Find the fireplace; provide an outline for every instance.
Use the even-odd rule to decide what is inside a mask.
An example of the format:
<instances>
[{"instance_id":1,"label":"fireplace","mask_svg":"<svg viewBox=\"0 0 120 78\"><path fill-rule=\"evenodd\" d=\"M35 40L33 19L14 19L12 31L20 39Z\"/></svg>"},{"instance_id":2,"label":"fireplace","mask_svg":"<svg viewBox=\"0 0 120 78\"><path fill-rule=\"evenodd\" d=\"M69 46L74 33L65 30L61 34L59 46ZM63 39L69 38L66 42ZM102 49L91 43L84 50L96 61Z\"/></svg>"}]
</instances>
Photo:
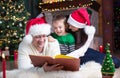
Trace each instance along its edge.
<instances>
[{"instance_id":1,"label":"fireplace","mask_svg":"<svg viewBox=\"0 0 120 78\"><path fill-rule=\"evenodd\" d=\"M96 29L96 33L93 41L90 46L90 47L96 49L94 50L99 50L99 46L104 44L103 43L103 42L101 37L97 36L99 33L98 20L98 12L90 8L88 9L91 10L92 14L90 14L91 25L95 26ZM71 15L72 11L76 10L76 8L74 9L63 10L55 11L48 11L42 12L46 15L45 16L46 19L49 24L52 24L52 20L53 18L56 14L60 14L64 15L68 17L70 13Z\"/></svg>"}]
</instances>

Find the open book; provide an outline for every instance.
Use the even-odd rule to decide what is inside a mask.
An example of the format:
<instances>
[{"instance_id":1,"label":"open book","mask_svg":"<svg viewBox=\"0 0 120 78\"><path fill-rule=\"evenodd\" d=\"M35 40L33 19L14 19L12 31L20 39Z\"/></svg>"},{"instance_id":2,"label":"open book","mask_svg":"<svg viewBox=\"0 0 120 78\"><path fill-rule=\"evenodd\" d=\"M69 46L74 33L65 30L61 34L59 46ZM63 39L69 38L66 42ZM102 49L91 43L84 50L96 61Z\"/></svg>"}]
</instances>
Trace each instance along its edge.
<instances>
[{"instance_id":1,"label":"open book","mask_svg":"<svg viewBox=\"0 0 120 78\"><path fill-rule=\"evenodd\" d=\"M59 64L63 66L64 66L63 70L74 71L78 71L80 66L80 59L78 58L76 58L68 56L62 55L58 55L54 58L53 58L49 56L41 56L29 55L32 62L32 63L35 67L38 66L42 67L46 61L48 64L48 65Z\"/></svg>"}]
</instances>

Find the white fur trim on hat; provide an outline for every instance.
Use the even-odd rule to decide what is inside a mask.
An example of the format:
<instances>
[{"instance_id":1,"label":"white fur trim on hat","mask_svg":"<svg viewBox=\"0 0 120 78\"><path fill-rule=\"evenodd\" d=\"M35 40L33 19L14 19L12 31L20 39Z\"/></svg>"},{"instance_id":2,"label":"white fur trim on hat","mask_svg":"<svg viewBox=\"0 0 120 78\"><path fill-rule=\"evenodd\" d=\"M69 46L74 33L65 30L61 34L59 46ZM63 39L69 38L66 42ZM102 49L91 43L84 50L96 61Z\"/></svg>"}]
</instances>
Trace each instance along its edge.
<instances>
[{"instance_id":1,"label":"white fur trim on hat","mask_svg":"<svg viewBox=\"0 0 120 78\"><path fill-rule=\"evenodd\" d=\"M68 19L67 22L73 26L79 28L83 28L87 25L86 24L80 23L75 20L71 17L71 14L70 14Z\"/></svg>"},{"instance_id":2,"label":"white fur trim on hat","mask_svg":"<svg viewBox=\"0 0 120 78\"><path fill-rule=\"evenodd\" d=\"M48 24L36 24L32 26L29 31L28 34L31 34L33 36L42 35L46 34L44 35L49 35L51 32L51 26Z\"/></svg>"}]
</instances>

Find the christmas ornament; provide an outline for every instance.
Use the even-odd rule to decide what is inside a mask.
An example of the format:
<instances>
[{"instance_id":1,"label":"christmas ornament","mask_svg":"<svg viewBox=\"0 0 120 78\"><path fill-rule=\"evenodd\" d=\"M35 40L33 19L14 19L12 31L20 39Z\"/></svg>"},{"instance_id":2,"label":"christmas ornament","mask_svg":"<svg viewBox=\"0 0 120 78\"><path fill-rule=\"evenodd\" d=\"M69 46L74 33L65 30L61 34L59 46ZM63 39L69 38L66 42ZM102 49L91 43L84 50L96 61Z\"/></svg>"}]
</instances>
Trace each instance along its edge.
<instances>
[{"instance_id":1,"label":"christmas ornament","mask_svg":"<svg viewBox=\"0 0 120 78\"><path fill-rule=\"evenodd\" d=\"M0 24L2 24L2 21L0 21Z\"/></svg>"},{"instance_id":2,"label":"christmas ornament","mask_svg":"<svg viewBox=\"0 0 120 78\"><path fill-rule=\"evenodd\" d=\"M22 27L22 25L23 24L19 23L19 26Z\"/></svg>"},{"instance_id":3,"label":"christmas ornament","mask_svg":"<svg viewBox=\"0 0 120 78\"><path fill-rule=\"evenodd\" d=\"M112 77L114 74L115 70L115 66L110 53L110 47L109 49L110 45L108 42L105 48L106 52L106 55L103 61L102 68L101 67L102 77L105 78L112 78Z\"/></svg>"}]
</instances>

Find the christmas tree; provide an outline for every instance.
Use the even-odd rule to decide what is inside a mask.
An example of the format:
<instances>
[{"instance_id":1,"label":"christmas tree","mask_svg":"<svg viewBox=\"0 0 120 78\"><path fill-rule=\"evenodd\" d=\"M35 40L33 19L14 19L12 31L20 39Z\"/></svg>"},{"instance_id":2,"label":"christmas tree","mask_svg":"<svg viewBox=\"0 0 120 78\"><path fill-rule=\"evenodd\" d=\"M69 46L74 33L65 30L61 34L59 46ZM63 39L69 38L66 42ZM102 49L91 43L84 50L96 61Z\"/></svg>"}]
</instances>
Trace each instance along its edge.
<instances>
[{"instance_id":1,"label":"christmas tree","mask_svg":"<svg viewBox=\"0 0 120 78\"><path fill-rule=\"evenodd\" d=\"M109 46L110 48L110 44L108 43L105 48L106 51L106 55L104 60L103 63L101 70L102 74L105 75L109 76L113 76L115 71L115 67L112 59L111 57L110 50Z\"/></svg>"},{"instance_id":2,"label":"christmas tree","mask_svg":"<svg viewBox=\"0 0 120 78\"><path fill-rule=\"evenodd\" d=\"M22 0L0 0L0 39L2 42L2 46L1 44L0 48L4 49L5 47L9 47L9 49L13 51L14 50L18 49L18 46L20 42L25 34L24 33L26 23L30 15L25 8L24 3L24 1Z\"/></svg>"}]
</instances>

